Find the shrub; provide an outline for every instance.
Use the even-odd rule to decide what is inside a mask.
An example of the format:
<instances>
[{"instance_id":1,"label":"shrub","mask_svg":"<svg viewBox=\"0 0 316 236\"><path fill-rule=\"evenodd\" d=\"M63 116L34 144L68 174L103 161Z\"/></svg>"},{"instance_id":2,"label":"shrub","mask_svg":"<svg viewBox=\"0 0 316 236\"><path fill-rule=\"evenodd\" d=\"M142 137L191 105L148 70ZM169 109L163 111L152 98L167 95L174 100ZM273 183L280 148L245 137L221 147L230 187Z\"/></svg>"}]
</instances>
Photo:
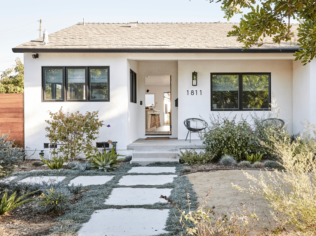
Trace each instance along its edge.
<instances>
[{"instance_id":1,"label":"shrub","mask_svg":"<svg viewBox=\"0 0 316 236\"><path fill-rule=\"evenodd\" d=\"M56 143L62 144L56 151L55 147L53 150L53 154L62 153L67 161L68 158L75 159L82 151L86 156L92 154L96 152L97 148L92 146L92 141L95 140L99 132L99 128L103 126L103 121L99 121L98 112L88 112L84 115L80 114L79 111L72 113L63 113L62 108L56 113L49 112L51 120L46 120L46 122L49 126L44 129L49 133L45 136L49 138L51 144Z\"/></svg>"},{"instance_id":2,"label":"shrub","mask_svg":"<svg viewBox=\"0 0 316 236\"><path fill-rule=\"evenodd\" d=\"M56 189L50 188L52 189L47 189L42 193L38 199L38 202L39 210L46 213L50 212L57 213L58 213L64 210L69 201L69 193L67 190L63 189Z\"/></svg>"},{"instance_id":3,"label":"shrub","mask_svg":"<svg viewBox=\"0 0 316 236\"><path fill-rule=\"evenodd\" d=\"M13 170L15 166L14 164L22 160L23 155L24 155L21 148L18 148L14 146L14 141L9 141L9 135L7 134L1 135L1 132L0 135L0 178L6 176L8 176Z\"/></svg>"},{"instance_id":4,"label":"shrub","mask_svg":"<svg viewBox=\"0 0 316 236\"><path fill-rule=\"evenodd\" d=\"M248 161L252 164L256 162L260 162L264 154L264 153L259 154L255 153L254 155L254 153L250 155L246 154L246 157L247 161Z\"/></svg>"},{"instance_id":5,"label":"shrub","mask_svg":"<svg viewBox=\"0 0 316 236\"><path fill-rule=\"evenodd\" d=\"M254 162L256 163L253 163L252 167L255 168L263 168L264 167L263 163L259 162Z\"/></svg>"},{"instance_id":6,"label":"shrub","mask_svg":"<svg viewBox=\"0 0 316 236\"><path fill-rule=\"evenodd\" d=\"M238 160L245 159L246 155L252 153L256 153L260 154L262 153L267 153L260 143L260 133L252 128L242 116L239 122L236 121L236 117L235 115L231 121L226 117L211 115L210 120L211 126L209 126L203 138L205 138L203 142L206 146L206 150L213 153L219 157L224 154L233 155Z\"/></svg>"},{"instance_id":7,"label":"shrub","mask_svg":"<svg viewBox=\"0 0 316 236\"><path fill-rule=\"evenodd\" d=\"M214 155L209 152L202 152L198 153L194 150L190 150L186 149L184 152L180 151L181 155L180 156L180 162L183 163L191 165L196 164L204 164L212 161L215 155Z\"/></svg>"},{"instance_id":8,"label":"shrub","mask_svg":"<svg viewBox=\"0 0 316 236\"><path fill-rule=\"evenodd\" d=\"M36 193L38 191L34 191L36 192L33 192L23 195L20 197L16 199L17 193L15 192L8 198L7 199L8 194L6 191L4 195L3 196L0 205L0 215L4 215L6 213L11 211L17 207L21 205L29 202L35 200L33 199L28 199L23 201L21 200L27 197Z\"/></svg>"},{"instance_id":9,"label":"shrub","mask_svg":"<svg viewBox=\"0 0 316 236\"><path fill-rule=\"evenodd\" d=\"M233 156L227 155L223 155L219 162L221 164L227 166L232 166L237 164L237 163Z\"/></svg>"},{"instance_id":10,"label":"shrub","mask_svg":"<svg viewBox=\"0 0 316 236\"><path fill-rule=\"evenodd\" d=\"M87 158L92 160L91 163L91 167L94 168L101 170L108 171L116 170L118 161L118 156L122 156L115 153L114 146L113 146L111 151L106 152L106 150L105 149L104 154L98 153L95 155L87 157Z\"/></svg>"},{"instance_id":11,"label":"shrub","mask_svg":"<svg viewBox=\"0 0 316 236\"><path fill-rule=\"evenodd\" d=\"M271 168L282 168L282 166L275 161L270 160L266 160L263 164L264 167Z\"/></svg>"},{"instance_id":12,"label":"shrub","mask_svg":"<svg viewBox=\"0 0 316 236\"><path fill-rule=\"evenodd\" d=\"M241 191L245 191L254 194L262 195L268 202L274 213L275 218L278 214L292 229L301 231L306 235L313 235L316 231L316 226L315 222L316 216L316 161L315 157L316 149L316 125L307 124L307 128L302 135L294 140L291 140L291 135L285 130L278 132L271 132L268 137L270 142L274 142L274 154L280 158L283 170L265 171L265 173L261 173L258 178L245 172L244 173L247 177L255 183L248 190L235 185L233 186ZM271 161L265 161L264 166L271 165Z\"/></svg>"},{"instance_id":13,"label":"shrub","mask_svg":"<svg viewBox=\"0 0 316 236\"><path fill-rule=\"evenodd\" d=\"M68 168L70 169L83 171L91 169L91 166L89 162L87 160L87 162L82 164L79 162L72 162L68 164Z\"/></svg>"},{"instance_id":14,"label":"shrub","mask_svg":"<svg viewBox=\"0 0 316 236\"><path fill-rule=\"evenodd\" d=\"M250 168L251 167L251 163L248 161L240 161L242 162L238 163L238 166L243 167L249 167Z\"/></svg>"},{"instance_id":15,"label":"shrub","mask_svg":"<svg viewBox=\"0 0 316 236\"><path fill-rule=\"evenodd\" d=\"M68 186L68 189L70 193L75 194L79 194L82 188L82 184L77 185L71 184L73 185Z\"/></svg>"},{"instance_id":16,"label":"shrub","mask_svg":"<svg viewBox=\"0 0 316 236\"><path fill-rule=\"evenodd\" d=\"M40 154L40 157L45 164L51 169L60 169L62 168L65 161L66 160L62 157L58 157L54 156L53 155L52 160L45 160Z\"/></svg>"}]
</instances>

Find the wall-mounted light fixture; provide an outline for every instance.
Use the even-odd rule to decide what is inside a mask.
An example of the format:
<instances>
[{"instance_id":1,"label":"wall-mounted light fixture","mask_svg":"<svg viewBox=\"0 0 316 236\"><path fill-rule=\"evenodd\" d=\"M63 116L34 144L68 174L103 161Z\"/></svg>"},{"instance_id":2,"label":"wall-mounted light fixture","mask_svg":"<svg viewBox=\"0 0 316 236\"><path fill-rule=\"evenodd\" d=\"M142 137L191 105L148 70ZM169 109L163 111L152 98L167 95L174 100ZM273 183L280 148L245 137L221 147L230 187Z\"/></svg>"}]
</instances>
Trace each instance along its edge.
<instances>
[{"instance_id":1,"label":"wall-mounted light fixture","mask_svg":"<svg viewBox=\"0 0 316 236\"><path fill-rule=\"evenodd\" d=\"M40 56L36 53L34 54L32 54L32 58L35 59L36 59Z\"/></svg>"},{"instance_id":2,"label":"wall-mounted light fixture","mask_svg":"<svg viewBox=\"0 0 316 236\"><path fill-rule=\"evenodd\" d=\"M193 71L195 72L192 72L192 86L197 86L197 72Z\"/></svg>"},{"instance_id":3,"label":"wall-mounted light fixture","mask_svg":"<svg viewBox=\"0 0 316 236\"><path fill-rule=\"evenodd\" d=\"M146 91L148 94L149 90L149 89L147 89Z\"/></svg>"}]
</instances>

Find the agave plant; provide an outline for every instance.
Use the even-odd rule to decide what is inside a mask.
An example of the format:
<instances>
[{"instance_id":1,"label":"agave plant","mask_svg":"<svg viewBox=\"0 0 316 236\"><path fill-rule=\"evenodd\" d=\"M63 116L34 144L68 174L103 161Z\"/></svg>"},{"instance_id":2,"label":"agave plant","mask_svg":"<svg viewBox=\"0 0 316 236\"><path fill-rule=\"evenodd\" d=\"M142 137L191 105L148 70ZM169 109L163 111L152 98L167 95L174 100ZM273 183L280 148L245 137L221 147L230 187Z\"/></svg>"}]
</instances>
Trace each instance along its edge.
<instances>
[{"instance_id":1,"label":"agave plant","mask_svg":"<svg viewBox=\"0 0 316 236\"><path fill-rule=\"evenodd\" d=\"M16 198L17 192L14 192L8 199L7 196L7 191L3 196L0 205L0 215L4 215L6 213L11 211L17 207L21 205L29 202L35 200L33 199L29 199L22 201L21 200L26 197L32 195L36 193L38 191L34 191L34 192L29 193L22 196L17 199Z\"/></svg>"},{"instance_id":2,"label":"agave plant","mask_svg":"<svg viewBox=\"0 0 316 236\"><path fill-rule=\"evenodd\" d=\"M51 169L60 169L62 168L65 161L65 159L61 157L57 157L53 156L52 160L45 160L40 154L40 157L45 164Z\"/></svg>"},{"instance_id":3,"label":"agave plant","mask_svg":"<svg viewBox=\"0 0 316 236\"><path fill-rule=\"evenodd\" d=\"M264 154L264 153L259 154L255 153L257 154L252 154L250 155L246 154L246 157L247 161L248 161L252 164L256 162L260 162Z\"/></svg>"},{"instance_id":4,"label":"agave plant","mask_svg":"<svg viewBox=\"0 0 316 236\"><path fill-rule=\"evenodd\" d=\"M98 170L110 171L115 170L117 167L118 160L118 156L122 156L115 153L114 147L112 147L112 150L107 152L106 151L105 149L104 154L99 153L93 156L88 157L91 159L92 159L91 166L93 168L100 169Z\"/></svg>"}]
</instances>

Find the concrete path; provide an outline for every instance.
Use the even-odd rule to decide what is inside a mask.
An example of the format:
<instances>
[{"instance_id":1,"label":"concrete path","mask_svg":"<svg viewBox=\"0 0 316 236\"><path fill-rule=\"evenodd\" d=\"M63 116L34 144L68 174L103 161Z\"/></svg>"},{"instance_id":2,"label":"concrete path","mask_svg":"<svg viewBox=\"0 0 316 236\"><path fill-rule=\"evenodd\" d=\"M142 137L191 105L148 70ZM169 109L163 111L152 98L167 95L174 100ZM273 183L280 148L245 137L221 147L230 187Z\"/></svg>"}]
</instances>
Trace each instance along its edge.
<instances>
[{"instance_id":1,"label":"concrete path","mask_svg":"<svg viewBox=\"0 0 316 236\"><path fill-rule=\"evenodd\" d=\"M122 177L119 182L118 185L123 187L117 187L113 189L110 196L106 200L104 204L107 205L121 206L121 209L114 209L96 210L92 215L89 221L82 226L78 233L79 236L138 236L145 235L147 236L168 233L164 228L166 227L166 222L169 215L169 209L145 209L143 205L152 205L156 203L166 203L162 199L158 198L162 195L170 196L172 189L170 188L155 188L155 186L171 183L177 175L172 175L175 171L175 167L133 167L128 173L127 175ZM137 186L145 185L147 187L137 187ZM158 173L170 173L164 175ZM133 173L133 175L129 175L129 173ZM136 206L132 208L131 206Z\"/></svg>"}]
</instances>

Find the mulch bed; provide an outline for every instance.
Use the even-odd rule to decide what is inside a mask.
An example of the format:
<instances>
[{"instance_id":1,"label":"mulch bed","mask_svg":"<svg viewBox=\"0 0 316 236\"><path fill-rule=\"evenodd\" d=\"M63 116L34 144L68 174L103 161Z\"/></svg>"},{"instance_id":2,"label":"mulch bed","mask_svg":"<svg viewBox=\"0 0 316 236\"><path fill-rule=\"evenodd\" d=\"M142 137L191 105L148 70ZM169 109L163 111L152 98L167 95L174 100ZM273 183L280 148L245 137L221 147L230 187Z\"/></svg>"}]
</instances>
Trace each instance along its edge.
<instances>
[{"instance_id":1,"label":"mulch bed","mask_svg":"<svg viewBox=\"0 0 316 236\"><path fill-rule=\"evenodd\" d=\"M22 205L10 212L0 218L0 236L14 236L20 235L29 236L40 236L48 234L49 230L56 224L55 219L60 215L50 214L43 214L34 210L35 202L32 202Z\"/></svg>"},{"instance_id":2,"label":"mulch bed","mask_svg":"<svg viewBox=\"0 0 316 236\"><path fill-rule=\"evenodd\" d=\"M184 172L180 175L185 175L194 173L199 172L208 172L212 171L229 170L274 170L270 168L251 168L236 166L225 166L221 164L215 163L207 163L205 164L199 164L189 165L187 166L191 169L190 170L189 172Z\"/></svg>"}]
</instances>

